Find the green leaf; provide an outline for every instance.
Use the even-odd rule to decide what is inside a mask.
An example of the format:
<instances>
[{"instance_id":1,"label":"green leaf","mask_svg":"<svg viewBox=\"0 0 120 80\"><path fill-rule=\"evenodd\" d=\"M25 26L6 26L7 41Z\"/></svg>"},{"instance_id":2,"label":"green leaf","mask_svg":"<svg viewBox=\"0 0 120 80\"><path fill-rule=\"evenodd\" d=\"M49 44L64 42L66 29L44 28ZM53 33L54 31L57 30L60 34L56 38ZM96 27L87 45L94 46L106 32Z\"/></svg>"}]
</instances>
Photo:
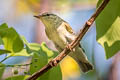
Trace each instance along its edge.
<instances>
[{"instance_id":1,"label":"green leaf","mask_svg":"<svg viewBox=\"0 0 120 80\"><path fill-rule=\"evenodd\" d=\"M41 45L41 48L44 53L47 54L48 58L49 61L58 55L58 52L56 51L52 51L54 50L49 49L45 43L44 41Z\"/></svg>"},{"instance_id":2,"label":"green leaf","mask_svg":"<svg viewBox=\"0 0 120 80\"><path fill-rule=\"evenodd\" d=\"M8 28L8 27L6 23L4 23L0 25L0 29L4 29Z\"/></svg>"},{"instance_id":3,"label":"green leaf","mask_svg":"<svg viewBox=\"0 0 120 80\"><path fill-rule=\"evenodd\" d=\"M14 52L18 52L22 50L24 46L23 42L19 36L19 34L18 36L16 32L16 38L14 39L13 46L12 47L14 48L12 48Z\"/></svg>"},{"instance_id":4,"label":"green leaf","mask_svg":"<svg viewBox=\"0 0 120 80\"><path fill-rule=\"evenodd\" d=\"M98 17L96 21L96 26L97 36L97 40L104 48L106 53L106 57L107 59L111 57L117 53L120 49L120 25L119 27L120 23L120 0L110 0L110 1L106 7ZM98 2L99 4L101 0Z\"/></svg>"},{"instance_id":5,"label":"green leaf","mask_svg":"<svg viewBox=\"0 0 120 80\"><path fill-rule=\"evenodd\" d=\"M29 43L29 45L28 45L31 50L34 50L39 51L40 47L40 44L34 43Z\"/></svg>"},{"instance_id":6,"label":"green leaf","mask_svg":"<svg viewBox=\"0 0 120 80\"><path fill-rule=\"evenodd\" d=\"M18 75L20 76L16 76L10 77L4 80L24 80L28 78L29 76L28 75L24 76L25 75Z\"/></svg>"},{"instance_id":7,"label":"green leaf","mask_svg":"<svg viewBox=\"0 0 120 80\"><path fill-rule=\"evenodd\" d=\"M0 80L3 74L5 69L5 65L1 63L0 64Z\"/></svg>"},{"instance_id":8,"label":"green leaf","mask_svg":"<svg viewBox=\"0 0 120 80\"><path fill-rule=\"evenodd\" d=\"M6 53L11 53L11 51L0 49L0 55Z\"/></svg>"},{"instance_id":9,"label":"green leaf","mask_svg":"<svg viewBox=\"0 0 120 80\"><path fill-rule=\"evenodd\" d=\"M21 51L23 48L24 47L23 42L20 37L18 33L11 27L12 28L8 28L6 24L2 24L1 26L0 24L0 37L2 38L4 45L5 49L10 51L14 53Z\"/></svg>"},{"instance_id":10,"label":"green leaf","mask_svg":"<svg viewBox=\"0 0 120 80\"><path fill-rule=\"evenodd\" d=\"M26 45L26 49L27 53L31 54L31 53L35 52L39 52L40 48L40 44L34 43L29 43Z\"/></svg>"},{"instance_id":11,"label":"green leaf","mask_svg":"<svg viewBox=\"0 0 120 80\"><path fill-rule=\"evenodd\" d=\"M4 44L3 43L3 41L1 37L0 38L0 45Z\"/></svg>"},{"instance_id":12,"label":"green leaf","mask_svg":"<svg viewBox=\"0 0 120 80\"><path fill-rule=\"evenodd\" d=\"M40 47L40 44L34 43L28 43L28 41L24 38L26 37L21 36L23 37L21 37L26 47L25 47L27 52L30 54L30 53L34 52L39 51Z\"/></svg>"},{"instance_id":13,"label":"green leaf","mask_svg":"<svg viewBox=\"0 0 120 80\"><path fill-rule=\"evenodd\" d=\"M26 56L26 57L31 55L27 53L26 49L21 50L20 52L18 52L12 56Z\"/></svg>"},{"instance_id":14,"label":"green leaf","mask_svg":"<svg viewBox=\"0 0 120 80\"><path fill-rule=\"evenodd\" d=\"M45 65L52 59L56 56L57 56L58 53L55 51L53 51L47 47L45 43L42 43L40 48L39 51L40 52L34 52L34 54L32 60L32 64L30 66L30 73L32 74L40 69ZM59 64L58 66L53 68L38 78L38 80L62 80L62 76L60 66Z\"/></svg>"},{"instance_id":15,"label":"green leaf","mask_svg":"<svg viewBox=\"0 0 120 80\"><path fill-rule=\"evenodd\" d=\"M49 75L47 76L49 76L49 80L62 80L62 75L60 65L59 65L55 67L54 67L50 70L48 71ZM45 80L45 79L44 78L44 80Z\"/></svg>"},{"instance_id":16,"label":"green leaf","mask_svg":"<svg viewBox=\"0 0 120 80\"><path fill-rule=\"evenodd\" d=\"M32 58L32 64L30 66L30 74L34 74L33 73L41 68L46 64L47 64L47 57L44 53L40 52L40 54L35 52Z\"/></svg>"},{"instance_id":17,"label":"green leaf","mask_svg":"<svg viewBox=\"0 0 120 80\"><path fill-rule=\"evenodd\" d=\"M27 44L25 45L29 44L25 37L23 36L21 36L22 41L23 39L24 44Z\"/></svg>"}]
</instances>

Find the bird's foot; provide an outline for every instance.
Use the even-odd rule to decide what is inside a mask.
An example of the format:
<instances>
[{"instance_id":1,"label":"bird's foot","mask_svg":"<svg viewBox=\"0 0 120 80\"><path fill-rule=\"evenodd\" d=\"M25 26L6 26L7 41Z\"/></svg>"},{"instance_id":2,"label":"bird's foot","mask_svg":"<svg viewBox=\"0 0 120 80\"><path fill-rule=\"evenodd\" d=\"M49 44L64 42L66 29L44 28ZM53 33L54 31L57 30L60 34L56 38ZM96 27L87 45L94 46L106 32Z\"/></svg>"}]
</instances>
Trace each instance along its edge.
<instances>
[{"instance_id":1,"label":"bird's foot","mask_svg":"<svg viewBox=\"0 0 120 80\"><path fill-rule=\"evenodd\" d=\"M74 52L75 51L74 47L73 49L69 43L66 47L69 49L70 49L70 51Z\"/></svg>"}]
</instances>

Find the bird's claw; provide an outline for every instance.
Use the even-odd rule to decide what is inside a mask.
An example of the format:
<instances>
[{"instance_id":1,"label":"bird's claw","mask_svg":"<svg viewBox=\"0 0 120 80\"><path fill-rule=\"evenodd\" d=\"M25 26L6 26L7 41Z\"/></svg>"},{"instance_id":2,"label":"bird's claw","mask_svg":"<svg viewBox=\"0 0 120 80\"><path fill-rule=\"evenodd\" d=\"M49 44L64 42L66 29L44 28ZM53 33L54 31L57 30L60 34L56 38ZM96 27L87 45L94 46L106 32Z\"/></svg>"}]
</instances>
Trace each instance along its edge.
<instances>
[{"instance_id":1,"label":"bird's claw","mask_svg":"<svg viewBox=\"0 0 120 80\"><path fill-rule=\"evenodd\" d=\"M70 44L69 43L66 47L69 49L71 49L69 50L73 52L74 51L73 47L72 49Z\"/></svg>"}]
</instances>

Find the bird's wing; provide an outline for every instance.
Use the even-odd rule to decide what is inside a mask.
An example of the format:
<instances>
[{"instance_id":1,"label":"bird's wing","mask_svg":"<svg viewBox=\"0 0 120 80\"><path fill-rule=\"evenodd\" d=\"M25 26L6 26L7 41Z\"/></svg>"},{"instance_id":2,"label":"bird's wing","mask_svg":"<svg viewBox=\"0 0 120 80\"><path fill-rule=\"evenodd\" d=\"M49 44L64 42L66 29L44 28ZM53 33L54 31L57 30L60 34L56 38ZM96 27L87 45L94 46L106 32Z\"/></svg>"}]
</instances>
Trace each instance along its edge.
<instances>
[{"instance_id":1,"label":"bird's wing","mask_svg":"<svg viewBox=\"0 0 120 80\"><path fill-rule=\"evenodd\" d=\"M76 60L78 64L79 64L81 69L82 69L83 72L86 72L93 69L93 68L92 64L88 61L86 54L85 56L85 51L84 50L81 46L79 42L79 46L77 46L73 49L76 49L72 51L74 52L72 52L68 55L70 56L75 60ZM64 35L66 39L67 42L69 43L73 41L73 39L74 41L77 36L74 34L74 32L70 26L68 26L70 25L66 23L65 22L63 27L66 27L63 29L67 29L63 32L66 33Z\"/></svg>"},{"instance_id":2,"label":"bird's wing","mask_svg":"<svg viewBox=\"0 0 120 80\"><path fill-rule=\"evenodd\" d=\"M65 23L64 24L66 29L70 34L69 33L70 36L67 35L65 36L67 40L69 43L75 39L77 37L72 29L69 24ZM80 43L79 42L79 46L83 51L84 53L85 51L82 47Z\"/></svg>"},{"instance_id":3,"label":"bird's wing","mask_svg":"<svg viewBox=\"0 0 120 80\"><path fill-rule=\"evenodd\" d=\"M75 35L74 31L73 30L67 22L64 22L65 27L68 32Z\"/></svg>"},{"instance_id":4,"label":"bird's wing","mask_svg":"<svg viewBox=\"0 0 120 80\"><path fill-rule=\"evenodd\" d=\"M73 30L67 22L65 22L63 23L64 27L63 25L65 31L64 34L65 38L66 38L68 43L69 43L75 39L76 37L76 36Z\"/></svg>"}]
</instances>

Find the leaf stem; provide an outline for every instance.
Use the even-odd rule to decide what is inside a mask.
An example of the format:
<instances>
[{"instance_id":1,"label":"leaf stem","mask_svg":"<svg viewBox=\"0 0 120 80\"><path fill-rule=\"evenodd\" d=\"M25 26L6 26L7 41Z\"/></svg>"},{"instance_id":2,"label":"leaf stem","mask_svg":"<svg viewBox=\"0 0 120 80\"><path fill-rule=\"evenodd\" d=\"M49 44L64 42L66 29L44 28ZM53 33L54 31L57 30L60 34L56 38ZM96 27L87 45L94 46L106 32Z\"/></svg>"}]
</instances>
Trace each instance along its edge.
<instances>
[{"instance_id":1,"label":"leaf stem","mask_svg":"<svg viewBox=\"0 0 120 80\"><path fill-rule=\"evenodd\" d=\"M8 55L10 56L6 56L3 60L0 61L1 64L3 62L12 56L13 55ZM7 54L6 53L6 55L7 55Z\"/></svg>"}]
</instances>

